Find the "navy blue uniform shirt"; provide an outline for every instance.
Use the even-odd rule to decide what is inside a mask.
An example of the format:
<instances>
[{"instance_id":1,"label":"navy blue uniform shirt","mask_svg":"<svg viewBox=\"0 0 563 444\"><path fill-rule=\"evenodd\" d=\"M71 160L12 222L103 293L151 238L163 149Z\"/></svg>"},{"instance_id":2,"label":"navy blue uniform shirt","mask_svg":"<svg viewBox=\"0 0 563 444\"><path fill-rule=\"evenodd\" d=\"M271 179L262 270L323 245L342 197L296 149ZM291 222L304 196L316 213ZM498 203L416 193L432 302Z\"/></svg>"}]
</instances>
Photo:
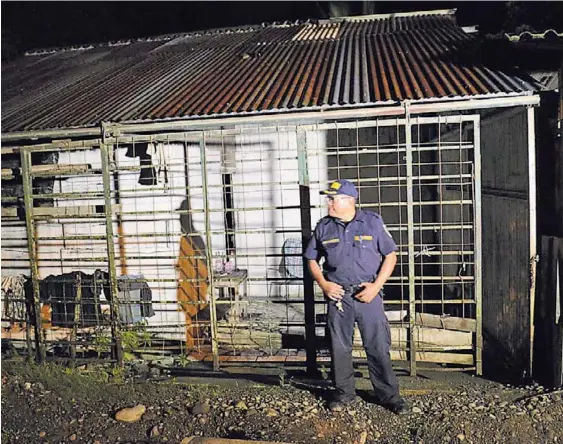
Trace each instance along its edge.
<instances>
[{"instance_id":1,"label":"navy blue uniform shirt","mask_svg":"<svg viewBox=\"0 0 563 444\"><path fill-rule=\"evenodd\" d=\"M321 257L325 259L323 266L325 278L330 281L343 285L356 285L362 282L372 282L379 271L384 256L398 250L397 246L384 224L383 220L377 213L358 209L353 220L346 224L340 220L329 216L324 217L318 222L304 255L305 259L320 261Z\"/></svg>"}]
</instances>

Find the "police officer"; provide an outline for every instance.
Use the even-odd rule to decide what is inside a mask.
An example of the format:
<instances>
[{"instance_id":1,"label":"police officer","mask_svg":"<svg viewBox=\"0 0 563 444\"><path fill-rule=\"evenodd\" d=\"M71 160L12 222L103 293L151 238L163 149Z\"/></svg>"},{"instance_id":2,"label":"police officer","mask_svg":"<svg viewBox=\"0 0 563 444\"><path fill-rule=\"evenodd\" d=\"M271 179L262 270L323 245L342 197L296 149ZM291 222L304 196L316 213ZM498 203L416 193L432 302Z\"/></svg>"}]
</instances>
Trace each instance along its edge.
<instances>
[{"instance_id":1,"label":"police officer","mask_svg":"<svg viewBox=\"0 0 563 444\"><path fill-rule=\"evenodd\" d=\"M383 286L393 271L397 260L397 247L380 216L376 213L356 209L357 190L353 184L346 180L338 180L331 183L328 189L320 192L328 198L328 215L319 221L305 253L312 276L321 288L328 299L328 325L330 333L334 381L336 389L336 395L329 405L331 411L341 411L346 403L356 400L352 352L355 321L358 325L367 357L370 378L375 392L377 402L395 413L400 414L407 412L406 402L399 395L398 383L392 367L389 351L391 340L389 324L385 314L381 293ZM323 271L319 265L320 258L324 258Z\"/></svg>"}]
</instances>

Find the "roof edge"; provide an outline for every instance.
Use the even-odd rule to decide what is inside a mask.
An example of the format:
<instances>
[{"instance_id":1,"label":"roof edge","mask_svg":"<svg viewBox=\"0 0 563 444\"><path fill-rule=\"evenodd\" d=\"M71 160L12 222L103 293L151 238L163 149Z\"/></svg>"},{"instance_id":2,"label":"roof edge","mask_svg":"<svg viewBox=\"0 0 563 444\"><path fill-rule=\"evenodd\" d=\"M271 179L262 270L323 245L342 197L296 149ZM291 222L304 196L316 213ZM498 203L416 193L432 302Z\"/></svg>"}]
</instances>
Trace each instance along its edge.
<instances>
[{"instance_id":1,"label":"roof edge","mask_svg":"<svg viewBox=\"0 0 563 444\"><path fill-rule=\"evenodd\" d=\"M146 42L166 42L181 37L189 37L202 35L250 32L269 27L281 26L279 22L267 23L265 22L261 24L242 25L180 32L142 37L134 37L102 42L91 42L79 44L54 47L34 48L25 51L24 56L41 56L72 51L83 51L101 47L126 46L130 44ZM455 16L457 9L444 9L440 10L417 11L379 14L337 17L326 19L311 18L303 20L287 20L283 22L283 26L296 26L308 24L316 24L346 22L359 22L403 17L440 16Z\"/></svg>"},{"instance_id":2,"label":"roof edge","mask_svg":"<svg viewBox=\"0 0 563 444\"><path fill-rule=\"evenodd\" d=\"M116 122L104 122L113 126L172 126L217 125L219 121L254 120L254 124L264 120L272 120L301 119L305 113L312 118L322 117L326 118L343 113L355 114L359 117L366 113L374 113L373 109L378 109L377 114L382 117L403 113L408 109L410 113L415 114L430 112L441 112L448 108L454 111L495 107L526 106L539 106L540 95L530 91L516 94L507 94L440 98L396 101L358 106L326 107L311 108L288 112L257 112L228 115L197 116L166 119ZM2 142L12 142L20 140L31 140L41 138L92 137L101 136L103 125L94 125L93 126L53 129L34 130L0 133Z\"/></svg>"},{"instance_id":3,"label":"roof edge","mask_svg":"<svg viewBox=\"0 0 563 444\"><path fill-rule=\"evenodd\" d=\"M403 12L393 13L377 14L354 16L350 16L338 17L330 20L338 21L339 20L353 21L363 21L376 20L400 17L416 17L421 16L436 15L451 16L456 14L457 8L451 9L443 9L437 10L419 11Z\"/></svg>"}]
</instances>

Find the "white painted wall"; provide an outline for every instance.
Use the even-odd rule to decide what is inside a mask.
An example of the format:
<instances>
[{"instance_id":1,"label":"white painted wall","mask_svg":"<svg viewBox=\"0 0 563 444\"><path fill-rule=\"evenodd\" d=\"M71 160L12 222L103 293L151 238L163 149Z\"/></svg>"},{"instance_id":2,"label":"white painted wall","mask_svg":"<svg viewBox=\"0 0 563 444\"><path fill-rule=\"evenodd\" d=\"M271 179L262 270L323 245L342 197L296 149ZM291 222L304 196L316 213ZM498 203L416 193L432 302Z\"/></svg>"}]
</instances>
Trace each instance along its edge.
<instances>
[{"instance_id":1,"label":"white painted wall","mask_svg":"<svg viewBox=\"0 0 563 444\"><path fill-rule=\"evenodd\" d=\"M123 230L126 236L125 253L128 274L142 274L149 280L167 279L171 282L151 282L156 315L148 319L149 324L183 336L184 314L178 311L176 291L178 274L177 265L182 230L179 211L186 199L186 168L194 229L206 240L202 167L199 144L160 144L157 149L159 166L168 170L168 183L164 184L164 173L159 174L158 185L151 187L138 184L139 171L120 171L119 176ZM289 294L302 297L302 285L278 286L266 282L266 278L279 277L278 268L281 258L266 258L266 254L281 253L284 240L290 237L300 238L299 182L296 132L281 132L265 134L246 134L223 140L231 145L227 149L236 149L236 168L233 174L235 215L236 225L237 267L247 270L252 281L249 286L249 298L285 297ZM78 270L91 274L97 268L107 270L107 249L105 235L104 217L83 222L75 219L37 223L38 238L77 235L88 236L101 235L103 239L61 240L38 240L40 278ZM209 202L212 252L224 252L225 246L222 183L221 140L210 138L207 142L207 190ZM101 174L69 178L55 183L55 193L77 193L76 198L71 200L56 199L55 206L104 205L103 197L86 197L85 192L104 192ZM16 238L25 238L25 223L20 222L13 224L2 224L2 275L30 272L16 268L21 263L11 259L27 259L27 246ZM317 192L326 186L326 157L312 155L308 158L312 205L325 204ZM98 150L60 152L59 164L90 164L94 170L101 170L100 154ZM116 149L117 164L120 168L140 166L140 157L126 157L127 148ZM324 148L324 134L308 133L307 140L308 147ZM312 210L312 227L325 212L323 208ZM295 230L295 233L273 233L272 228L278 230ZM126 214L146 210L146 215ZM119 246L116 240L114 247L118 257ZM117 235L117 224L113 223L113 230ZM116 265L120 275L119 260Z\"/></svg>"}]
</instances>

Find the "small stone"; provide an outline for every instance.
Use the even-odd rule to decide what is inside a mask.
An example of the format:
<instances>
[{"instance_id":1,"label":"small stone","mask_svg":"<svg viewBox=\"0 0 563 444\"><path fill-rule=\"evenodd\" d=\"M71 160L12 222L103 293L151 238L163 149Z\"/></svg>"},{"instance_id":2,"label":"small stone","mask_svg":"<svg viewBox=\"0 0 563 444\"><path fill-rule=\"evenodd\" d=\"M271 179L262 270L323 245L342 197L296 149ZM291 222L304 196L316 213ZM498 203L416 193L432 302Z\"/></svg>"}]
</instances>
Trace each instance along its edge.
<instances>
[{"instance_id":1,"label":"small stone","mask_svg":"<svg viewBox=\"0 0 563 444\"><path fill-rule=\"evenodd\" d=\"M40 435L38 436L42 438L46 436L46 432L45 431L41 431L39 434Z\"/></svg>"},{"instance_id":2,"label":"small stone","mask_svg":"<svg viewBox=\"0 0 563 444\"><path fill-rule=\"evenodd\" d=\"M30 389L31 391L32 384L28 382L27 381L24 385L24 389L29 391Z\"/></svg>"},{"instance_id":3,"label":"small stone","mask_svg":"<svg viewBox=\"0 0 563 444\"><path fill-rule=\"evenodd\" d=\"M207 418L204 416L203 416L199 418L198 421L200 425L205 425L207 422Z\"/></svg>"},{"instance_id":4,"label":"small stone","mask_svg":"<svg viewBox=\"0 0 563 444\"><path fill-rule=\"evenodd\" d=\"M465 435L460 433L460 434L457 435L457 439L461 442L465 440Z\"/></svg>"},{"instance_id":5,"label":"small stone","mask_svg":"<svg viewBox=\"0 0 563 444\"><path fill-rule=\"evenodd\" d=\"M248 408L244 401L239 401L235 406L237 409L242 410L248 410Z\"/></svg>"},{"instance_id":6,"label":"small stone","mask_svg":"<svg viewBox=\"0 0 563 444\"><path fill-rule=\"evenodd\" d=\"M159 426L156 426L152 427L149 433L149 437L152 438L157 437L160 435L160 431L158 427Z\"/></svg>"},{"instance_id":7,"label":"small stone","mask_svg":"<svg viewBox=\"0 0 563 444\"><path fill-rule=\"evenodd\" d=\"M278 416L278 415L277 411L271 408L269 408L266 413L266 416L270 417L274 417Z\"/></svg>"},{"instance_id":8,"label":"small stone","mask_svg":"<svg viewBox=\"0 0 563 444\"><path fill-rule=\"evenodd\" d=\"M417 408L416 406L412 408L412 413L422 413L422 411L418 406Z\"/></svg>"},{"instance_id":9,"label":"small stone","mask_svg":"<svg viewBox=\"0 0 563 444\"><path fill-rule=\"evenodd\" d=\"M138 421L142 417L146 410L146 407L143 405L138 405L132 408L125 408L117 412L115 418L117 421L126 422L132 423Z\"/></svg>"},{"instance_id":10,"label":"small stone","mask_svg":"<svg viewBox=\"0 0 563 444\"><path fill-rule=\"evenodd\" d=\"M77 435L76 434L72 434L71 436L70 434L69 440L71 441L75 441L77 439Z\"/></svg>"}]
</instances>

